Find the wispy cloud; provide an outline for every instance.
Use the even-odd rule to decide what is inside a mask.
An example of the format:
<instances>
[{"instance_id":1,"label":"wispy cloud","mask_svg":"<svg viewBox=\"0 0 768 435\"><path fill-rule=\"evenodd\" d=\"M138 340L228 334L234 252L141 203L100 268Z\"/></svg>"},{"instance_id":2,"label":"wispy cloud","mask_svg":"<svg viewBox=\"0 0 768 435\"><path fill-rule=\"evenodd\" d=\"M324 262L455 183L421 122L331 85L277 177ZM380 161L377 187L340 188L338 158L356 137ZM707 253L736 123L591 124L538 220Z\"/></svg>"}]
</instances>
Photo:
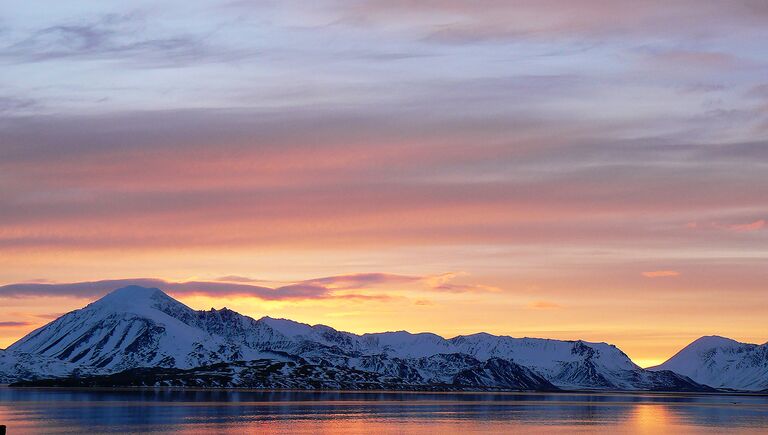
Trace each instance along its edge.
<instances>
[{"instance_id":1,"label":"wispy cloud","mask_svg":"<svg viewBox=\"0 0 768 435\"><path fill-rule=\"evenodd\" d=\"M248 277L235 275L226 275L228 276L223 276L215 279L215 281L222 282L248 283L261 283L270 282L266 280L256 279Z\"/></svg>"},{"instance_id":2,"label":"wispy cloud","mask_svg":"<svg viewBox=\"0 0 768 435\"><path fill-rule=\"evenodd\" d=\"M36 100L29 98L4 95L0 95L0 115L5 114L17 114L30 112L37 108L39 104Z\"/></svg>"},{"instance_id":3,"label":"wispy cloud","mask_svg":"<svg viewBox=\"0 0 768 435\"><path fill-rule=\"evenodd\" d=\"M464 292L497 292L502 291L498 288L493 286L478 284L469 284L457 283L455 282L456 278L466 275L466 273L455 273L451 272L442 274L425 277L421 279L433 290L459 293Z\"/></svg>"},{"instance_id":4,"label":"wispy cloud","mask_svg":"<svg viewBox=\"0 0 768 435\"><path fill-rule=\"evenodd\" d=\"M330 288L344 290L366 288L373 286L388 285L409 284L423 281L425 277L392 274L384 273L360 273L356 274L351 274L330 276L304 281L305 284L319 284Z\"/></svg>"},{"instance_id":5,"label":"wispy cloud","mask_svg":"<svg viewBox=\"0 0 768 435\"><path fill-rule=\"evenodd\" d=\"M357 274L340 275L300 281L276 287L260 286L252 283L266 281L228 276L216 281L190 281L178 282L147 278L107 280L87 282L61 283L29 282L0 286L0 297L73 297L91 299L102 296L112 290L130 285L136 285L159 288L172 294L181 296L188 295L247 297L270 301L325 299L378 300L383 301L391 299L393 293L399 293L408 289L459 292L497 290L490 287L468 284L449 284L456 274L449 274L434 276L414 276L380 273L362 273ZM401 287L407 283L410 287Z\"/></svg>"},{"instance_id":6,"label":"wispy cloud","mask_svg":"<svg viewBox=\"0 0 768 435\"><path fill-rule=\"evenodd\" d=\"M0 170L7 175L1 196L0 250L29 247L81 249L236 246L375 246L474 243L614 243L641 244L681 238L698 243L702 238L725 239L724 235L702 235L670 230L669 222L754 208L766 196L766 172L759 170L767 148L759 142L692 144L667 138L636 140L619 139L607 125L600 138L579 122L512 114L504 119L434 115L422 123L412 123L405 114L383 109L381 113L357 114L336 110L286 113L242 109L166 111L85 116L45 116L16 119L3 124L4 139ZM639 223L631 218L639 213L650 213L655 219ZM475 140L489 141L487 145L466 147ZM554 126L569 136L553 134Z\"/></svg>"},{"instance_id":7,"label":"wispy cloud","mask_svg":"<svg viewBox=\"0 0 768 435\"><path fill-rule=\"evenodd\" d=\"M443 0L412 2L405 0L369 0L355 3L346 13L351 21L361 25L386 24L419 29L433 40L456 44L492 40L510 41L532 39L623 38L639 37L653 35L671 37L706 35L747 26L758 26L768 21L768 13L759 0L736 0L732 2L703 2L684 0L673 3L654 0L639 3L628 0L584 0L577 2L565 0L520 0L513 2L490 0L471 2Z\"/></svg>"},{"instance_id":8,"label":"wispy cloud","mask_svg":"<svg viewBox=\"0 0 768 435\"><path fill-rule=\"evenodd\" d=\"M733 231L740 232L748 232L761 230L766 227L766 222L763 218L750 223L742 224L734 224L729 226L728 228Z\"/></svg>"},{"instance_id":9,"label":"wispy cloud","mask_svg":"<svg viewBox=\"0 0 768 435\"><path fill-rule=\"evenodd\" d=\"M34 30L25 37L4 47L0 47L0 59L7 63L33 63L62 60L113 60L145 67L169 67L193 64L198 65L203 62L232 60L244 57L245 53L233 53L221 48L210 47L204 35L190 33L162 35L147 32L148 25L145 13L134 12L105 14L94 19L73 21L53 25Z\"/></svg>"},{"instance_id":10,"label":"wispy cloud","mask_svg":"<svg viewBox=\"0 0 768 435\"><path fill-rule=\"evenodd\" d=\"M692 221L685 224L685 228L692 230L716 230L726 232L742 233L763 230L766 226L766 219L759 219L757 220L745 223L727 223L716 221Z\"/></svg>"},{"instance_id":11,"label":"wispy cloud","mask_svg":"<svg viewBox=\"0 0 768 435\"><path fill-rule=\"evenodd\" d=\"M55 313L38 314L34 314L34 316L43 319L49 320L58 318L65 314L66 313L58 312L53 312Z\"/></svg>"},{"instance_id":12,"label":"wispy cloud","mask_svg":"<svg viewBox=\"0 0 768 435\"><path fill-rule=\"evenodd\" d=\"M130 285L137 285L160 288L175 295L187 295L234 296L251 297L266 300L317 299L329 297L330 293L328 288L316 286L304 286L298 285L273 288L253 285L210 281L171 282L157 279L143 279L104 280L100 281L52 284L30 283L9 284L0 287L0 295L7 297L22 297L45 296L75 297L91 299L102 296L112 290Z\"/></svg>"},{"instance_id":13,"label":"wispy cloud","mask_svg":"<svg viewBox=\"0 0 768 435\"><path fill-rule=\"evenodd\" d=\"M0 328L9 328L24 327L33 325L34 324L30 322L18 321L0 321Z\"/></svg>"},{"instance_id":14,"label":"wispy cloud","mask_svg":"<svg viewBox=\"0 0 768 435\"><path fill-rule=\"evenodd\" d=\"M550 301L541 300L539 301L534 301L528 304L529 308L541 310L549 310L562 308L562 305L558 303Z\"/></svg>"}]
</instances>

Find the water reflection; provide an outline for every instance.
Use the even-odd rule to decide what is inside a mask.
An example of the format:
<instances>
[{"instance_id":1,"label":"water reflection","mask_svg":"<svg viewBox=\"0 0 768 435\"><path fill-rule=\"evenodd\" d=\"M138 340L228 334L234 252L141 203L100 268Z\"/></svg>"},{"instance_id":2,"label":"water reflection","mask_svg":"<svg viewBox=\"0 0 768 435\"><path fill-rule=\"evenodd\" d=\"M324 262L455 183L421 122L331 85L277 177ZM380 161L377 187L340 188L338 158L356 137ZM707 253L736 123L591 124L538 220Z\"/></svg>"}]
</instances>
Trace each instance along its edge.
<instances>
[{"instance_id":1,"label":"water reflection","mask_svg":"<svg viewBox=\"0 0 768 435\"><path fill-rule=\"evenodd\" d=\"M84 432L147 433L238 433L257 431L280 433L467 433L525 431L541 433L618 432L649 433L672 432L722 432L726 429L757 433L768 429L768 396L675 395L671 394L539 394L359 392L148 390L95 391L0 388L0 423L8 425L10 433L80 433Z\"/></svg>"}]
</instances>

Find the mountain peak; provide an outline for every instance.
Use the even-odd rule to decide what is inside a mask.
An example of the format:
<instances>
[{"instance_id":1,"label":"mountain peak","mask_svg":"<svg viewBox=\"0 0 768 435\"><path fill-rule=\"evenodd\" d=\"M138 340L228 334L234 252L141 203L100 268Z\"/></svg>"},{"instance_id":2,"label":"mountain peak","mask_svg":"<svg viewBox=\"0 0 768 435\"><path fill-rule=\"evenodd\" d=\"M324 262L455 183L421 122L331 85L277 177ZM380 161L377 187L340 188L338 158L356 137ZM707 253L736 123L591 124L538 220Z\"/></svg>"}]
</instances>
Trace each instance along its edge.
<instances>
[{"instance_id":1,"label":"mountain peak","mask_svg":"<svg viewBox=\"0 0 768 435\"><path fill-rule=\"evenodd\" d=\"M159 293L165 295L163 291L158 288L150 287L145 287L138 285L129 285L124 287L118 288L108 293L106 296L119 297L150 297L155 295Z\"/></svg>"},{"instance_id":2,"label":"mountain peak","mask_svg":"<svg viewBox=\"0 0 768 435\"><path fill-rule=\"evenodd\" d=\"M745 345L732 339L716 335L709 335L700 337L687 345L666 361L659 365L648 368L654 370L660 370L664 369L677 371L688 376L688 373L682 373L685 367L689 366L704 353L717 349L729 349Z\"/></svg>"},{"instance_id":3,"label":"mountain peak","mask_svg":"<svg viewBox=\"0 0 768 435\"><path fill-rule=\"evenodd\" d=\"M714 335L698 338L661 365L651 368L655 370L670 370L689 377L697 382L717 388L729 388L742 390L757 391L764 389L768 386L768 351L755 344L743 343L724 337Z\"/></svg>"},{"instance_id":4,"label":"mountain peak","mask_svg":"<svg viewBox=\"0 0 768 435\"><path fill-rule=\"evenodd\" d=\"M137 285L129 285L112 291L106 295L89 305L89 307L96 308L105 308L123 310L142 308L156 308L160 306L175 305L183 305L158 288L149 287L145 287Z\"/></svg>"},{"instance_id":5,"label":"mountain peak","mask_svg":"<svg viewBox=\"0 0 768 435\"><path fill-rule=\"evenodd\" d=\"M743 344L732 339L720 336L714 335L708 336L703 336L697 339L688 345L687 348L705 349L719 347L731 347L740 346Z\"/></svg>"},{"instance_id":6,"label":"mountain peak","mask_svg":"<svg viewBox=\"0 0 768 435\"><path fill-rule=\"evenodd\" d=\"M130 285L116 289L110 292L98 301L113 301L111 302L124 301L136 302L142 300L155 299L159 297L170 297L160 289L156 288L139 286L140 285Z\"/></svg>"}]
</instances>

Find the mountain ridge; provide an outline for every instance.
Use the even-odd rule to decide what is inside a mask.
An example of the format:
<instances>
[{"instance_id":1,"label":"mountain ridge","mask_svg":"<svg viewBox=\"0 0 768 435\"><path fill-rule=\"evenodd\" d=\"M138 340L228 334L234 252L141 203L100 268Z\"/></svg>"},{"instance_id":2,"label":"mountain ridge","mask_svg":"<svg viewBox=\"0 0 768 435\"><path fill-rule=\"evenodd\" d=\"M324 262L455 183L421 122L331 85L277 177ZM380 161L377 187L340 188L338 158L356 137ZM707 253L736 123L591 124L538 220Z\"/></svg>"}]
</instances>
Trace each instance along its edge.
<instances>
[{"instance_id":1,"label":"mountain ridge","mask_svg":"<svg viewBox=\"0 0 768 435\"><path fill-rule=\"evenodd\" d=\"M446 385L487 388L534 389L663 390L708 390L705 386L673 371L642 369L617 347L608 343L534 338L518 338L481 333L445 338L433 333L412 333L405 331L358 334L337 330L324 324L313 325L266 316L257 320L228 309L194 310L156 288L128 286L116 290L81 309L73 311L32 332L9 347L0 361L14 361L14 365L0 363L0 380L32 380L46 375L90 377L105 376L139 368L189 370L219 364L231 365L233 370L244 361L267 360L277 363L304 365L295 373L313 372L313 367L329 367L328 376L347 376L358 371L384 377L381 383L415 386ZM286 374L291 380L278 380L295 386L299 381ZM52 366L58 369L47 373L40 366Z\"/></svg>"}]
</instances>

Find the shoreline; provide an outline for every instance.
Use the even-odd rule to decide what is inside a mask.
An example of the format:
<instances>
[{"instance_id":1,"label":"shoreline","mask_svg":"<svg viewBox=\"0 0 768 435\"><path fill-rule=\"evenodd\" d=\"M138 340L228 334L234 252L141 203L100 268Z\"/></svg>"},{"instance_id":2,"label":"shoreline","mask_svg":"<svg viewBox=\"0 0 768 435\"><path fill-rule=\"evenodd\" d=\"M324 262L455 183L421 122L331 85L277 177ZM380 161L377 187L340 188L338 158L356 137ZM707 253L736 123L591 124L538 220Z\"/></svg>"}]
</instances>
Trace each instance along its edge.
<instances>
[{"instance_id":1,"label":"shoreline","mask_svg":"<svg viewBox=\"0 0 768 435\"><path fill-rule=\"evenodd\" d=\"M53 386L13 386L9 384L0 384L0 388L23 390L99 391L156 391L205 392L242 392L265 393L330 393L353 394L402 394L413 395L422 394L445 395L471 395L476 394L499 395L601 395L609 396L637 395L646 395L664 397L726 396L743 397L768 397L768 392L730 391L703 392L627 390L570 390L538 391L504 390L401 390L363 389L359 390L313 389L281 389L271 388L267 389L227 387L207 387L149 386L81 387Z\"/></svg>"}]
</instances>

